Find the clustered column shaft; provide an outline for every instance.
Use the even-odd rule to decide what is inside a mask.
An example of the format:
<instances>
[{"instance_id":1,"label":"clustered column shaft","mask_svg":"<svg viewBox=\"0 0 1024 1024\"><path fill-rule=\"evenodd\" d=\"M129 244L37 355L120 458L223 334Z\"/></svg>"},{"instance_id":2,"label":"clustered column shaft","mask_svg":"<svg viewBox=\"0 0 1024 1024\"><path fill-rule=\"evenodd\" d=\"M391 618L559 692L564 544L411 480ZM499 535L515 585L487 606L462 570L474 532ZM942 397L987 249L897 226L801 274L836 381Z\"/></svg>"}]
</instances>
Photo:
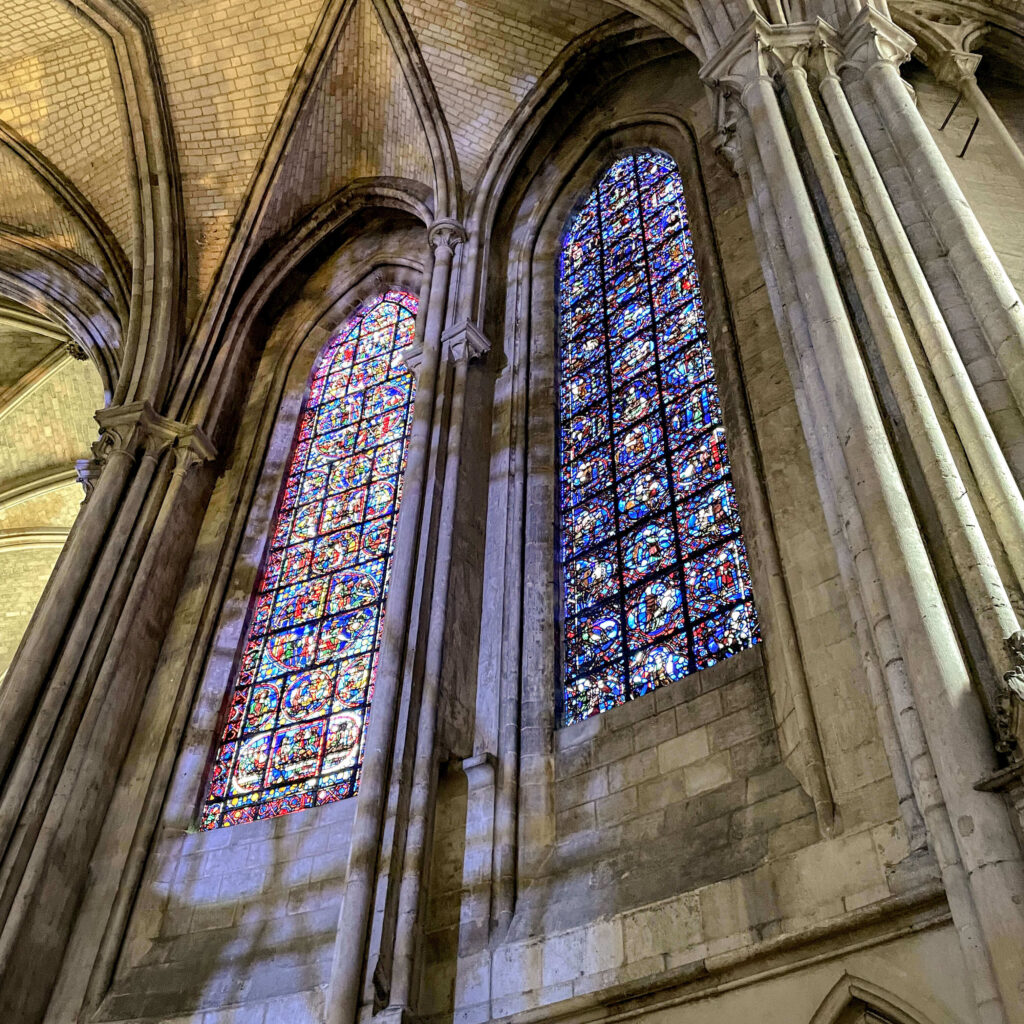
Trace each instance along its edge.
<instances>
[{"instance_id":1,"label":"clustered column shaft","mask_svg":"<svg viewBox=\"0 0 1024 1024\"><path fill-rule=\"evenodd\" d=\"M723 127L738 132L763 248L772 263L776 312L790 348L790 362L823 498L839 510L851 557L840 560L854 576L867 614L909 776L940 866L983 1021L1002 1022L1019 995L1021 962L1006 952L1024 943L1024 917L1007 896L1024 892L1020 854L1004 804L972 789L992 768L994 758L982 707L962 655L874 395L871 379L829 258L828 247L794 151L795 137L808 154L809 168L852 281L938 513L941 525L994 665L1003 667L1002 640L1019 628L1011 602L880 273L809 86L802 60L822 29L819 25L773 27L754 16L701 72L705 80L719 88ZM959 416L985 444L978 461L997 508L1005 544L1020 533L1020 501L962 373L940 329L932 325L929 338ZM891 129L904 131L904 143L926 132L891 63L877 58L867 62L877 106L889 105ZM980 276L985 267L985 248L972 233L971 217L959 216L958 274ZM857 127L842 117L845 100L832 84L829 98L842 123L841 130L865 181L865 153L853 140ZM842 42L848 56L866 46L865 19L884 20L875 11L854 20ZM922 295L920 279L905 264L902 274L921 322L933 311ZM1000 357L1009 377L1016 367L1016 340L1004 315ZM771 74L781 60L781 80L797 122L791 139ZM929 166L929 183L938 190L952 177ZM989 295L1001 293L1000 267L985 283ZM932 199L945 209L957 207L959 192ZM890 216L881 195L873 195L875 216ZM991 340L997 314L985 326ZM889 244L899 247L901 232Z\"/></svg>"}]
</instances>

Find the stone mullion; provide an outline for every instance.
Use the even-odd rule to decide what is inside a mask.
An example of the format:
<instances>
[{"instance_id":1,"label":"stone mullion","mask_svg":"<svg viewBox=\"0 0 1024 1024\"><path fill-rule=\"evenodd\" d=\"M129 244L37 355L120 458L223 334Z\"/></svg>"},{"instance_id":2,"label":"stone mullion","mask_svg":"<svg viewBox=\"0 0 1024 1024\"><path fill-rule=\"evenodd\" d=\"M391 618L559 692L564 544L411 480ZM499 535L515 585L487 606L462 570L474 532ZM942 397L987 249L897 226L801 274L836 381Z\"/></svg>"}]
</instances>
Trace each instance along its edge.
<instances>
[{"instance_id":1,"label":"stone mullion","mask_svg":"<svg viewBox=\"0 0 1024 1024\"><path fill-rule=\"evenodd\" d=\"M945 822L944 834L931 837L937 843L951 834L950 820L969 816L986 841L980 843L973 833L953 837L954 848L945 852L945 879L965 953L972 962L976 999L985 1021L1005 1020L1003 1005L993 996L990 974L997 957L1003 956L1001 987L1007 1000L1016 986L1004 951L1024 944L1024 917L997 904L996 891L1019 893L1024 885L1017 846L1004 808L979 796L971 784L991 771L993 752L985 741L986 724L947 615L874 396L794 152L764 60L773 42L771 27L754 17L702 72L704 79L740 101L739 122L748 155L764 162L764 178L757 199L773 208L782 231L784 261L801 298L797 308L787 307L798 345L804 338L802 357L822 381L820 398L841 441L842 458L848 468L854 506L862 509L866 548L857 554L858 570L873 561L888 615L874 616L876 633L891 621L893 636L885 640L905 657L913 699L936 771L940 791L921 804L927 821ZM948 806L948 813L929 814L939 802ZM978 951L979 924L988 950Z\"/></svg>"},{"instance_id":2,"label":"stone mullion","mask_svg":"<svg viewBox=\"0 0 1024 1024\"><path fill-rule=\"evenodd\" d=\"M470 359L483 356L490 346L486 339L468 322L446 333L443 339L447 360L455 364L437 538L435 577L430 597L429 622L411 796L400 889L390 992L390 1008L402 1012L412 1007L414 963L422 925L424 889L438 779L436 743L444 635L447 614L453 538L464 420L466 383Z\"/></svg>"},{"instance_id":3,"label":"stone mullion","mask_svg":"<svg viewBox=\"0 0 1024 1024\"><path fill-rule=\"evenodd\" d=\"M417 764L422 749L418 743L424 715L424 664L426 655L428 600L437 566L436 543L440 491L443 479L442 440L446 433L448 398L448 367L444 359L444 340L443 336L431 428L423 507L421 511L413 593L399 692L399 713L396 725L390 784L379 851L374 905L362 992L363 1003L372 1004L374 1014L395 1012L399 1020L408 1010L404 1003L396 1004L394 993L396 943L404 942L399 927L401 896L410 883L409 844L414 825L412 812Z\"/></svg>"},{"instance_id":4,"label":"stone mullion","mask_svg":"<svg viewBox=\"0 0 1024 1024\"><path fill-rule=\"evenodd\" d=\"M332 964L327 1013L328 1024L350 1024L356 1019L362 988L365 952L377 882L378 853L385 823L400 712L399 703L414 598L423 514L427 501L426 491L443 332L455 249L466 236L461 226L451 221L437 221L428 235L434 251L421 332L410 358L418 380L404 477L403 498L396 528L391 578L382 627L372 717L367 734L360 787L350 843L345 895L342 902Z\"/></svg>"}]
</instances>

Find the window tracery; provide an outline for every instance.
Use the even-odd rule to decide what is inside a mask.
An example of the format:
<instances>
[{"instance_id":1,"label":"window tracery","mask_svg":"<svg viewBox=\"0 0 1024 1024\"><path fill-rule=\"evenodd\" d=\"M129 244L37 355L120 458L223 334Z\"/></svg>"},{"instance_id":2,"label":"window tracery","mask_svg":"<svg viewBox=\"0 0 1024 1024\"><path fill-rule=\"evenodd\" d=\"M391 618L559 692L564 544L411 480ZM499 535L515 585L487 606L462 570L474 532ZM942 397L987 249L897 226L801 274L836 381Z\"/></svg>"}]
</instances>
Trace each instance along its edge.
<instances>
[{"instance_id":1,"label":"window tracery","mask_svg":"<svg viewBox=\"0 0 1024 1024\"><path fill-rule=\"evenodd\" d=\"M259 582L241 660L215 756L200 826L209 829L270 817L348 797L356 793L380 639L411 420L414 379L402 356L415 337L416 296L390 291L351 318L327 345L311 380L290 465L273 524L269 553Z\"/></svg>"},{"instance_id":2,"label":"window tracery","mask_svg":"<svg viewBox=\"0 0 1024 1024\"><path fill-rule=\"evenodd\" d=\"M758 642L759 632L690 234L681 177L672 158L656 151L639 151L621 156L606 170L572 220L562 249L559 272L559 555L563 585L562 720L568 725L690 674Z\"/></svg>"}]
</instances>

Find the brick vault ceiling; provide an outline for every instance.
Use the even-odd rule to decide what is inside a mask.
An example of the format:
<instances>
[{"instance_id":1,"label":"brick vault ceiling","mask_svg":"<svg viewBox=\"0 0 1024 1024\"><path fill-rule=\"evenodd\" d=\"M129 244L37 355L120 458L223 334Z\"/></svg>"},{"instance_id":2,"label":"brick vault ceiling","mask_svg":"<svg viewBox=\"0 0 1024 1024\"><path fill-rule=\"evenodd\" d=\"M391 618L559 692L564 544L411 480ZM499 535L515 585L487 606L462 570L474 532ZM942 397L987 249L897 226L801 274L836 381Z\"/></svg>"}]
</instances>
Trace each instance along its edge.
<instances>
[{"instance_id":1,"label":"brick vault ceiling","mask_svg":"<svg viewBox=\"0 0 1024 1024\"><path fill-rule=\"evenodd\" d=\"M141 0L156 43L181 174L192 309L206 290L227 246L232 227L321 9L321 0ZM134 233L130 151L112 53L101 33L63 0L0 0L0 119L18 131L81 190L130 255ZM504 124L562 48L575 37L619 10L600 0L403 0L403 10L420 48L452 134L465 186L472 189ZM320 76L323 95L307 100L305 157L290 156L294 195L279 204L278 224L285 223L353 177L379 174L412 177L431 185L430 165L414 106L369 0L358 0L328 69ZM88 246L6 152L0 162L7 200L0 202L0 220L88 256Z\"/></svg>"}]
</instances>

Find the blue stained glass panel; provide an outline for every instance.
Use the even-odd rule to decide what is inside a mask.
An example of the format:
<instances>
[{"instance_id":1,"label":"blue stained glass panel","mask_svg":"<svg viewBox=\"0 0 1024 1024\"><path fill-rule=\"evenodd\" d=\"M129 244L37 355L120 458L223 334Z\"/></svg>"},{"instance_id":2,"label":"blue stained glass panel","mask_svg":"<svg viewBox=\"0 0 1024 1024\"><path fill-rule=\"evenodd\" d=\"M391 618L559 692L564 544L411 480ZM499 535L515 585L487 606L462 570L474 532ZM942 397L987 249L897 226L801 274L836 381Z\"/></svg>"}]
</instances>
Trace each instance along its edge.
<instances>
[{"instance_id":1,"label":"blue stained glass panel","mask_svg":"<svg viewBox=\"0 0 1024 1024\"><path fill-rule=\"evenodd\" d=\"M559 268L559 472L560 476L559 549L563 587L562 719L568 725L691 674L760 641L703 308L681 176L670 156L645 150L620 157L604 173L568 227Z\"/></svg>"},{"instance_id":2,"label":"blue stained glass panel","mask_svg":"<svg viewBox=\"0 0 1024 1024\"><path fill-rule=\"evenodd\" d=\"M239 669L211 769L200 825L203 830L267 818L346 798L356 793L380 637L380 624L387 588L411 418L414 381L400 354L414 339L417 299L406 292L388 292L354 316L325 347L311 381L253 610Z\"/></svg>"}]
</instances>

